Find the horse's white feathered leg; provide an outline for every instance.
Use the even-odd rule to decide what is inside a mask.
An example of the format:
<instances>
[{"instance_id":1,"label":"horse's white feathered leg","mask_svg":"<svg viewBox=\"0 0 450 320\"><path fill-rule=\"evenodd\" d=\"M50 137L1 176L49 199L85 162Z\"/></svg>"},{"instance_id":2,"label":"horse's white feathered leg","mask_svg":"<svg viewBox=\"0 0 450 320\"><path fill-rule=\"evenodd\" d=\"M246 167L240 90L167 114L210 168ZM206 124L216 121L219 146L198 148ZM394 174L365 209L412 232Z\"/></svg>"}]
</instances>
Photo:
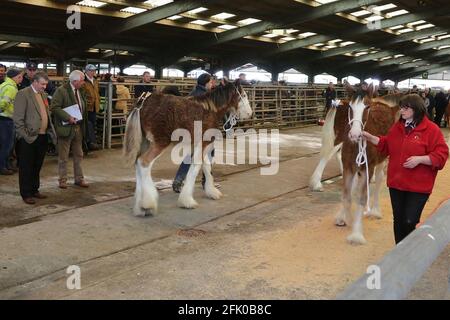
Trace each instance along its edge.
<instances>
[{"instance_id":1,"label":"horse's white feathered leg","mask_svg":"<svg viewBox=\"0 0 450 320\"><path fill-rule=\"evenodd\" d=\"M355 244L365 244L366 242L363 233L363 229L362 220L363 214L367 199L367 193L366 182L367 180L366 175L363 174L357 178L358 183L357 187L358 194L357 198L358 200L355 211L353 215L352 229L352 233L347 237L348 242Z\"/></svg>"},{"instance_id":2,"label":"horse's white feathered leg","mask_svg":"<svg viewBox=\"0 0 450 320\"><path fill-rule=\"evenodd\" d=\"M222 193L214 186L214 179L211 173L211 163L208 155L210 151L213 147L213 143L212 143L206 148L205 153L203 159L202 169L205 176L205 192L207 196L208 197L212 199L217 200L221 198L222 197Z\"/></svg>"},{"instance_id":3,"label":"horse's white feathered leg","mask_svg":"<svg viewBox=\"0 0 450 320\"><path fill-rule=\"evenodd\" d=\"M195 183L196 178L200 170L202 165L201 163L197 163L196 159L201 155L201 147L197 145L194 149L194 155L188 172L186 177L185 182L178 199L178 206L183 208L192 209L197 207L198 203L194 200L193 196Z\"/></svg>"},{"instance_id":4,"label":"horse's white feathered leg","mask_svg":"<svg viewBox=\"0 0 450 320\"><path fill-rule=\"evenodd\" d=\"M333 155L339 151L342 146L342 144L340 144L336 146L326 154L321 154L321 158L313 174L310 179L310 189L313 191L323 191L323 187L321 181L324 170L327 164L333 156ZM340 161L340 165L342 169L342 161Z\"/></svg>"},{"instance_id":5,"label":"horse's white feathered leg","mask_svg":"<svg viewBox=\"0 0 450 320\"><path fill-rule=\"evenodd\" d=\"M350 212L351 214L351 209L352 193L351 193L353 181L354 181L354 177L352 174L344 172L344 177L343 181L344 185L342 197L342 208L337 214L335 218L335 225L340 226L344 226L350 223L351 217Z\"/></svg>"},{"instance_id":6,"label":"horse's white feathered leg","mask_svg":"<svg viewBox=\"0 0 450 320\"><path fill-rule=\"evenodd\" d=\"M153 164L156 159L155 157L148 166L144 166L140 158L136 163L137 169L137 175L138 173L136 192L138 192L138 180L140 184L139 188L140 194L136 196L138 202L135 205L134 211L135 215L148 215L152 213L156 213L158 206L158 192L155 186L151 176L151 169ZM141 208L141 210L138 209Z\"/></svg>"},{"instance_id":7,"label":"horse's white feathered leg","mask_svg":"<svg viewBox=\"0 0 450 320\"><path fill-rule=\"evenodd\" d=\"M367 214L368 217L373 217L379 219L383 218L382 217L382 213L380 209L379 198L380 190L383 182L385 161L376 166L374 175L375 177L375 186L373 190L373 203L371 209Z\"/></svg>"}]
</instances>

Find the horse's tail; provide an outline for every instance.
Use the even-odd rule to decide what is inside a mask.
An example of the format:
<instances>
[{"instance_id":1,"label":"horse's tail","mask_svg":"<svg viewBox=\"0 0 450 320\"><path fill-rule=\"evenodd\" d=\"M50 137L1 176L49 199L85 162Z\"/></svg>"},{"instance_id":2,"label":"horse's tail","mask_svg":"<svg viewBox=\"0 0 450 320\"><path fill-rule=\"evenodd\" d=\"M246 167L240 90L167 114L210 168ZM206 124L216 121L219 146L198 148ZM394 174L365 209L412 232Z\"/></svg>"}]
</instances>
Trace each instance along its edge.
<instances>
[{"instance_id":1,"label":"horse's tail","mask_svg":"<svg viewBox=\"0 0 450 320\"><path fill-rule=\"evenodd\" d=\"M328 112L325 119L325 123L323 127L322 128L322 143L321 150L320 154L322 158L330 154L334 147L335 137L334 126L335 116L336 118L337 107L332 107Z\"/></svg>"},{"instance_id":2,"label":"horse's tail","mask_svg":"<svg viewBox=\"0 0 450 320\"><path fill-rule=\"evenodd\" d=\"M143 137L140 119L140 108L134 108L131 112L127 120L126 125L124 142L123 147L123 155L125 158L127 164L135 164L138 157L139 157L143 141Z\"/></svg>"}]
</instances>

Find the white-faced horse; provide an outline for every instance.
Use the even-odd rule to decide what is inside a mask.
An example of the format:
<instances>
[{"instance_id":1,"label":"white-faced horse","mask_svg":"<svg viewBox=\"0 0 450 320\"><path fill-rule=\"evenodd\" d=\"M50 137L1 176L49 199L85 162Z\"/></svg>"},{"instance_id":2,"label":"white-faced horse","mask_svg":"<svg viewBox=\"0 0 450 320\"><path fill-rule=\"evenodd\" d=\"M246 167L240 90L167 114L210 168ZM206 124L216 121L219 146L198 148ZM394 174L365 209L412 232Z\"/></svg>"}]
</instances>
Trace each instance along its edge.
<instances>
[{"instance_id":1,"label":"white-faced horse","mask_svg":"<svg viewBox=\"0 0 450 320\"><path fill-rule=\"evenodd\" d=\"M386 135L389 129L397 119L399 107L388 103L381 98L373 98L374 87L370 85L367 90L346 86L351 97L349 101L343 101L339 107L331 109L327 117L323 133L323 148L327 149L321 151L322 159L318 166L322 173L327 161L342 147L343 184L342 195L342 208L337 214L335 223L339 226L344 226L352 221L352 232L347 239L353 244L364 244L366 241L363 234L362 219L365 208L368 204L367 193L368 182L375 172L375 181L374 198L372 208L366 213L370 216L381 218L381 212L379 206L379 192L383 178L383 163L386 157L379 154L374 146L363 141L361 135L363 129L375 135ZM356 190L357 196L356 209L351 217L352 207L352 189ZM316 171L312 178L317 179L311 182L312 187L321 187L320 177Z\"/></svg>"}]
</instances>

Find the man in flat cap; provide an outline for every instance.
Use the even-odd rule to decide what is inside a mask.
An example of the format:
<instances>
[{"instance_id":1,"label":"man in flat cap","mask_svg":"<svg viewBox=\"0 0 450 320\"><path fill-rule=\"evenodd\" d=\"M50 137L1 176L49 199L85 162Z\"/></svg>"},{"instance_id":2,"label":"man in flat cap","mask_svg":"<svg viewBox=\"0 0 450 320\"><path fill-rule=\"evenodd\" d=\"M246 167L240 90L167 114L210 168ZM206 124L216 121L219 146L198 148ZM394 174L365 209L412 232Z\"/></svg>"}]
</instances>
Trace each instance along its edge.
<instances>
[{"instance_id":1,"label":"man in flat cap","mask_svg":"<svg viewBox=\"0 0 450 320\"><path fill-rule=\"evenodd\" d=\"M96 115L99 111L100 107L99 82L96 78L96 72L97 68L93 64L88 64L85 68L85 81L83 86L81 90L85 96L86 100L88 115L88 122L86 142L89 150L97 150L100 148L97 144L95 128L96 128Z\"/></svg>"},{"instance_id":2,"label":"man in flat cap","mask_svg":"<svg viewBox=\"0 0 450 320\"><path fill-rule=\"evenodd\" d=\"M27 62L25 70L25 74L21 83L18 87L19 91L30 86L33 82L34 75L36 74L38 67L37 63L35 62ZM49 100L51 100L53 94L56 89L53 83L49 80L47 85L45 89L45 91Z\"/></svg>"}]
</instances>

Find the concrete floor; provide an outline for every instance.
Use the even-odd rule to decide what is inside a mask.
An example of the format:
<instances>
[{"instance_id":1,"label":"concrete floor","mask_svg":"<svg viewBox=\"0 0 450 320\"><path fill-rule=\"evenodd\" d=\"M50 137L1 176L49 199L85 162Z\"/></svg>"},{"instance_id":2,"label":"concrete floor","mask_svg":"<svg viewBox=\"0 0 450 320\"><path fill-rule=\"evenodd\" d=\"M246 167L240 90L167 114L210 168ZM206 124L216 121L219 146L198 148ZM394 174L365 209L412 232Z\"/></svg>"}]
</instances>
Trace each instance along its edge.
<instances>
[{"instance_id":1,"label":"concrete floor","mask_svg":"<svg viewBox=\"0 0 450 320\"><path fill-rule=\"evenodd\" d=\"M320 144L320 126L282 131L280 135L280 170L276 176L260 176L260 165L216 165L213 170L224 197L217 201L207 199L198 186L195 196L200 205L195 211L176 208L176 196L170 189L160 191L160 207L158 216L138 219L131 214L134 186L134 170L123 165L119 150L100 151L87 156L83 165L87 179L91 184L89 189L71 187L67 190L57 189L56 157L48 157L42 172L42 192L50 196L35 206L25 205L18 195L17 176L0 178L0 299L305 299L331 299L362 274L368 265L377 262L393 247L392 220L387 190L383 190L381 202L385 217L381 220L364 220L364 228L368 245L351 247L345 240L350 228L338 228L333 225L333 216L339 210L340 182L337 161L333 160L326 169L324 178L329 179L323 193L311 193L307 187L309 177L317 163ZM409 299L449 299L448 285L450 246L433 265L411 293ZM424 217L430 214L442 200L449 197L450 167L439 175L435 190L424 211ZM173 178L176 167L170 160L169 150L154 165L153 175L156 180ZM81 290L67 290L67 268L72 264L81 268Z\"/></svg>"}]
</instances>

